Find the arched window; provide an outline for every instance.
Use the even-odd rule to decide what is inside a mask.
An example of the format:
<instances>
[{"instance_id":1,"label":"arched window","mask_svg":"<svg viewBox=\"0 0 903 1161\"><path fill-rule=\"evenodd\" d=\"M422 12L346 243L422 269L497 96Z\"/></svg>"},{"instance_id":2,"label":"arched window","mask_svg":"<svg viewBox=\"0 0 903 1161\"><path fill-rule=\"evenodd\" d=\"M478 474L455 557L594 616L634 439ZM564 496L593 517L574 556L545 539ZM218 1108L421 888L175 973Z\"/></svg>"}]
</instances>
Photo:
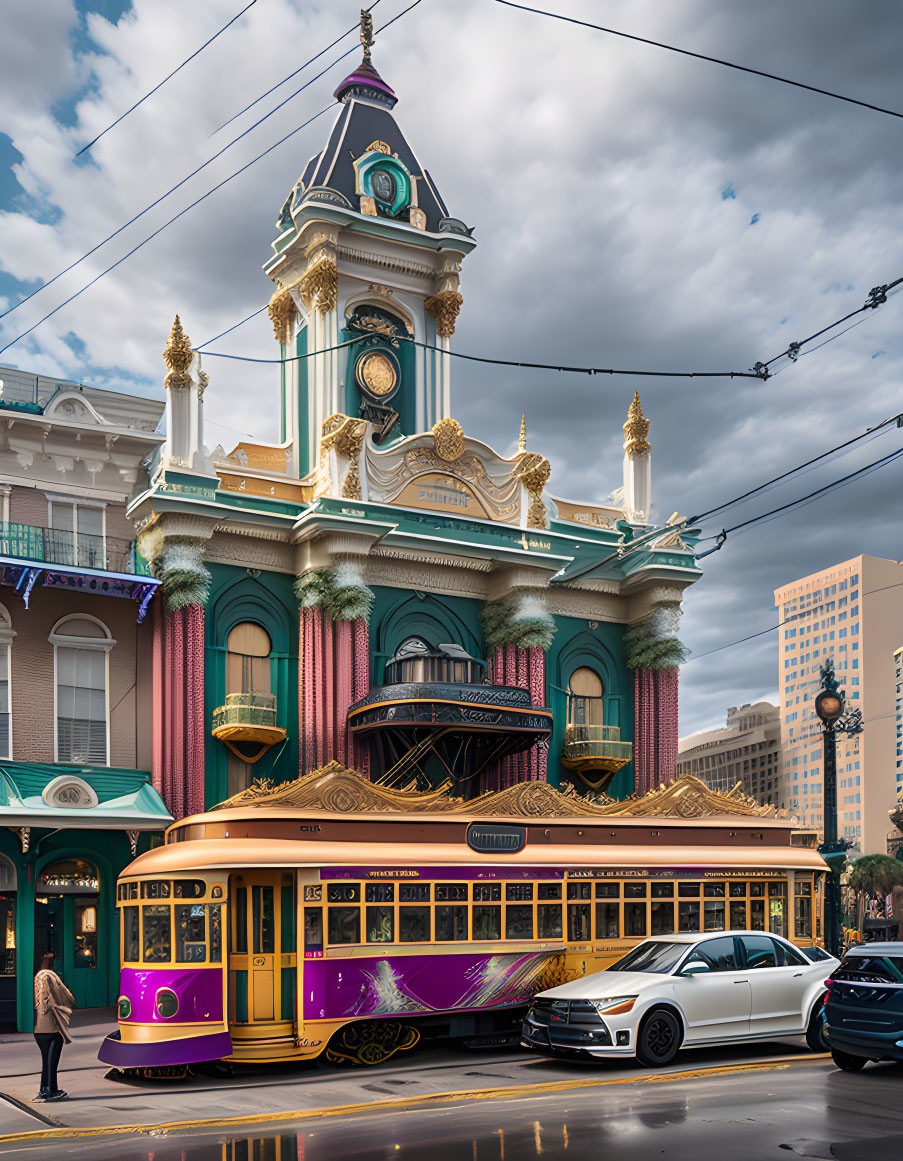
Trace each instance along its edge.
<instances>
[{"instance_id":1,"label":"arched window","mask_svg":"<svg viewBox=\"0 0 903 1161\"><path fill-rule=\"evenodd\" d=\"M252 622L242 622L232 629L227 638L227 660L226 693L270 693L270 663L271 643L269 635L261 626Z\"/></svg>"},{"instance_id":2,"label":"arched window","mask_svg":"<svg viewBox=\"0 0 903 1161\"><path fill-rule=\"evenodd\" d=\"M601 679L595 671L587 667L580 667L570 677L568 692L568 725L603 725L603 687Z\"/></svg>"},{"instance_id":3,"label":"arched window","mask_svg":"<svg viewBox=\"0 0 903 1161\"><path fill-rule=\"evenodd\" d=\"M451 643L438 644L434 649L422 637L408 637L400 646L392 659L385 666L384 684L437 682L461 684L478 684L483 682L485 675L485 663L471 656L461 646Z\"/></svg>"},{"instance_id":4,"label":"arched window","mask_svg":"<svg viewBox=\"0 0 903 1161\"><path fill-rule=\"evenodd\" d=\"M96 618L87 614L73 614L56 623L49 639L55 651L55 761L83 765L109 765L109 724L108 720L109 652L116 643L106 626Z\"/></svg>"},{"instance_id":5,"label":"arched window","mask_svg":"<svg viewBox=\"0 0 903 1161\"><path fill-rule=\"evenodd\" d=\"M11 688L10 683L10 651L12 642L16 635L12 628L10 616L4 605L0 604L0 758L12 758Z\"/></svg>"}]
</instances>

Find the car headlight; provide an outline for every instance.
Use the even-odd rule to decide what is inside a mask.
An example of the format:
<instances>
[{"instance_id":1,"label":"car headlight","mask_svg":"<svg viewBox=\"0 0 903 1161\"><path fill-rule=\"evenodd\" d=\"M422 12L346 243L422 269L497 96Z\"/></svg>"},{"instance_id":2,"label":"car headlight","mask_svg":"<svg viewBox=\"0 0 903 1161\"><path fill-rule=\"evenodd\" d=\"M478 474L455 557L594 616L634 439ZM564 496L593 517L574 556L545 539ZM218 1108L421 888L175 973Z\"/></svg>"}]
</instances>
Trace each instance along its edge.
<instances>
[{"instance_id":1,"label":"car headlight","mask_svg":"<svg viewBox=\"0 0 903 1161\"><path fill-rule=\"evenodd\" d=\"M631 1011L638 997L634 996L618 996L605 999L593 1000L591 1002L599 1014L615 1015L625 1013Z\"/></svg>"}]
</instances>

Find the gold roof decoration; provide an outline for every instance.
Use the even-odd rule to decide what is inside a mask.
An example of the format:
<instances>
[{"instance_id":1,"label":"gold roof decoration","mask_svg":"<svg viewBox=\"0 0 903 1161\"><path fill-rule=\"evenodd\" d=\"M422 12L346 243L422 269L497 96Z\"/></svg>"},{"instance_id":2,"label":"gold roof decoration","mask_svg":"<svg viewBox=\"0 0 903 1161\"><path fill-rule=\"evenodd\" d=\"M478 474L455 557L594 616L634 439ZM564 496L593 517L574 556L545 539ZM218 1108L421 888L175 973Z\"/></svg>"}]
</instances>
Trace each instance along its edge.
<instances>
[{"instance_id":1,"label":"gold roof decoration","mask_svg":"<svg viewBox=\"0 0 903 1161\"><path fill-rule=\"evenodd\" d=\"M275 785L269 779L261 779L211 810L269 808L296 810L321 810L344 814L367 813L437 813L473 816L545 819L564 818L646 817L693 819L727 816L776 817L775 807L762 807L743 794L739 783L728 793L714 791L694 776L684 775L671 784L620 802L601 796L593 800L578 795L573 785L558 789L543 781L522 782L499 792L490 792L466 801L449 795L450 782L428 791L417 790L413 783L398 790L373 782L335 761L294 780Z\"/></svg>"},{"instance_id":2,"label":"gold roof decoration","mask_svg":"<svg viewBox=\"0 0 903 1161\"><path fill-rule=\"evenodd\" d=\"M637 390L628 410L627 420L623 426L625 435L624 448L628 455L632 456L651 452L651 446L647 439L650 427L650 421L643 415L639 394Z\"/></svg>"},{"instance_id":3,"label":"gold roof decoration","mask_svg":"<svg viewBox=\"0 0 903 1161\"><path fill-rule=\"evenodd\" d=\"M526 436L525 411L522 415L518 444L518 455L522 454L526 452Z\"/></svg>"},{"instance_id":4,"label":"gold roof decoration","mask_svg":"<svg viewBox=\"0 0 903 1161\"><path fill-rule=\"evenodd\" d=\"M464 434L461 425L452 418L444 418L436 423L432 429L435 453L441 459L447 462L452 463L460 459L465 450Z\"/></svg>"},{"instance_id":5,"label":"gold roof decoration","mask_svg":"<svg viewBox=\"0 0 903 1161\"><path fill-rule=\"evenodd\" d=\"M188 337L184 332L179 315L177 313L163 354L168 371L164 383L166 388L184 388L190 386L191 379L188 373L194 354Z\"/></svg>"}]
</instances>

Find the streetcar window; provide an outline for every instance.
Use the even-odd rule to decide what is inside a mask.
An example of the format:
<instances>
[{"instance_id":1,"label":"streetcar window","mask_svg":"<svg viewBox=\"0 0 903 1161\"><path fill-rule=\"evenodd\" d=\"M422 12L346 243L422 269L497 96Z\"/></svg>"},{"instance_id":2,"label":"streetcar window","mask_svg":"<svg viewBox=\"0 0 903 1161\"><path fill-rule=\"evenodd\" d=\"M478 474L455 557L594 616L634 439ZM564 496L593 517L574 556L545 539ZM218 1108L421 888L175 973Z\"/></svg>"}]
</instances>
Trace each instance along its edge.
<instances>
[{"instance_id":1,"label":"streetcar window","mask_svg":"<svg viewBox=\"0 0 903 1161\"><path fill-rule=\"evenodd\" d=\"M619 884L616 882L597 882L595 885L595 894L596 898L619 898Z\"/></svg>"},{"instance_id":2,"label":"streetcar window","mask_svg":"<svg viewBox=\"0 0 903 1161\"><path fill-rule=\"evenodd\" d=\"M560 883L540 883L538 886L538 900L561 900L562 896L562 887Z\"/></svg>"},{"instance_id":3,"label":"streetcar window","mask_svg":"<svg viewBox=\"0 0 903 1161\"><path fill-rule=\"evenodd\" d=\"M399 943L429 943L429 907L404 907L398 911L398 937ZM427 896L428 898L429 887L427 887Z\"/></svg>"},{"instance_id":4,"label":"streetcar window","mask_svg":"<svg viewBox=\"0 0 903 1161\"><path fill-rule=\"evenodd\" d=\"M328 908L328 941L330 945L337 944L360 944L360 911L358 907L336 906Z\"/></svg>"},{"instance_id":5,"label":"streetcar window","mask_svg":"<svg viewBox=\"0 0 903 1161\"><path fill-rule=\"evenodd\" d=\"M506 906L505 926L507 939L528 940L533 938L533 908L531 904L515 904ZM512 890L510 884L508 890Z\"/></svg>"},{"instance_id":6,"label":"streetcar window","mask_svg":"<svg viewBox=\"0 0 903 1161\"><path fill-rule=\"evenodd\" d=\"M138 883L134 881L127 884L127 893L126 898L133 900L138 898Z\"/></svg>"},{"instance_id":7,"label":"streetcar window","mask_svg":"<svg viewBox=\"0 0 903 1161\"><path fill-rule=\"evenodd\" d=\"M647 934L646 928L647 920L645 902L624 902L624 916L625 934L628 938L643 937Z\"/></svg>"},{"instance_id":8,"label":"streetcar window","mask_svg":"<svg viewBox=\"0 0 903 1161\"><path fill-rule=\"evenodd\" d=\"M123 931L123 961L128 962L138 962L140 958L139 912L138 906L125 906L122 911Z\"/></svg>"},{"instance_id":9,"label":"streetcar window","mask_svg":"<svg viewBox=\"0 0 903 1161\"><path fill-rule=\"evenodd\" d=\"M365 898L367 903L390 903L394 902L394 884L388 883L378 883L365 885Z\"/></svg>"},{"instance_id":10,"label":"streetcar window","mask_svg":"<svg viewBox=\"0 0 903 1161\"><path fill-rule=\"evenodd\" d=\"M274 891L273 887L253 885L252 892L253 954L273 954L275 950L275 920Z\"/></svg>"},{"instance_id":11,"label":"streetcar window","mask_svg":"<svg viewBox=\"0 0 903 1161\"><path fill-rule=\"evenodd\" d=\"M591 898L592 884L588 882L569 882L567 886L567 898L570 900L583 900Z\"/></svg>"},{"instance_id":12,"label":"streetcar window","mask_svg":"<svg viewBox=\"0 0 903 1161\"><path fill-rule=\"evenodd\" d=\"M399 901L402 903L428 903L430 900L430 883L403 883L399 885Z\"/></svg>"},{"instance_id":13,"label":"streetcar window","mask_svg":"<svg viewBox=\"0 0 903 1161\"><path fill-rule=\"evenodd\" d=\"M222 907L218 904L211 904L207 906L210 928L210 953L209 958L211 963L220 963L222 956L222 944L221 919Z\"/></svg>"},{"instance_id":14,"label":"streetcar window","mask_svg":"<svg viewBox=\"0 0 903 1161\"><path fill-rule=\"evenodd\" d=\"M141 883L141 892L142 898L153 899L169 899L171 886L170 881L158 880L150 880Z\"/></svg>"},{"instance_id":15,"label":"streetcar window","mask_svg":"<svg viewBox=\"0 0 903 1161\"><path fill-rule=\"evenodd\" d=\"M703 917L705 931L716 931L725 930L725 906L724 901L719 899L711 900L705 899L704 904Z\"/></svg>"},{"instance_id":16,"label":"streetcar window","mask_svg":"<svg viewBox=\"0 0 903 1161\"><path fill-rule=\"evenodd\" d=\"M539 904L538 909L538 939L562 939L562 909L560 904Z\"/></svg>"},{"instance_id":17,"label":"streetcar window","mask_svg":"<svg viewBox=\"0 0 903 1161\"><path fill-rule=\"evenodd\" d=\"M680 882L678 885L678 894L680 898L698 898L700 893L701 883L697 882Z\"/></svg>"},{"instance_id":18,"label":"streetcar window","mask_svg":"<svg viewBox=\"0 0 903 1161\"><path fill-rule=\"evenodd\" d=\"M725 886L724 882L705 882L703 894L705 898L723 898L725 895Z\"/></svg>"},{"instance_id":19,"label":"streetcar window","mask_svg":"<svg viewBox=\"0 0 903 1161\"><path fill-rule=\"evenodd\" d=\"M569 903L567 907L568 917L568 938L570 942L585 942L591 938L591 903Z\"/></svg>"},{"instance_id":20,"label":"streetcar window","mask_svg":"<svg viewBox=\"0 0 903 1161\"><path fill-rule=\"evenodd\" d=\"M439 902L467 902L467 884L436 884L436 900Z\"/></svg>"},{"instance_id":21,"label":"streetcar window","mask_svg":"<svg viewBox=\"0 0 903 1161\"><path fill-rule=\"evenodd\" d=\"M678 902L678 931L682 933L685 932L696 932L700 931L700 905L698 901L691 902Z\"/></svg>"},{"instance_id":22,"label":"streetcar window","mask_svg":"<svg viewBox=\"0 0 903 1161\"><path fill-rule=\"evenodd\" d=\"M203 904L185 904L175 906L175 920L176 962L193 962L204 961L206 957L206 924Z\"/></svg>"},{"instance_id":23,"label":"streetcar window","mask_svg":"<svg viewBox=\"0 0 903 1161\"><path fill-rule=\"evenodd\" d=\"M735 930L746 929L747 924L746 915L746 901L736 901L732 900L730 903L730 928Z\"/></svg>"},{"instance_id":24,"label":"streetcar window","mask_svg":"<svg viewBox=\"0 0 903 1161\"><path fill-rule=\"evenodd\" d=\"M651 903L651 935L667 935L675 932L674 902L655 902Z\"/></svg>"},{"instance_id":25,"label":"streetcar window","mask_svg":"<svg viewBox=\"0 0 903 1161\"><path fill-rule=\"evenodd\" d=\"M653 882L651 885L651 894L653 899L658 898L662 898L673 899L674 893L674 882Z\"/></svg>"},{"instance_id":26,"label":"streetcar window","mask_svg":"<svg viewBox=\"0 0 903 1161\"><path fill-rule=\"evenodd\" d=\"M618 902L596 902L596 939L616 939L620 937L619 906Z\"/></svg>"},{"instance_id":27,"label":"streetcar window","mask_svg":"<svg viewBox=\"0 0 903 1161\"><path fill-rule=\"evenodd\" d=\"M305 953L322 953L323 947L323 933L322 910L318 907L305 907L304 912L304 939Z\"/></svg>"},{"instance_id":28,"label":"streetcar window","mask_svg":"<svg viewBox=\"0 0 903 1161\"><path fill-rule=\"evenodd\" d=\"M501 938L501 906L474 906L473 911L473 940L497 940Z\"/></svg>"},{"instance_id":29,"label":"streetcar window","mask_svg":"<svg viewBox=\"0 0 903 1161\"><path fill-rule=\"evenodd\" d=\"M233 941L236 954L247 954L247 887L240 887L236 889L235 900L235 911L233 929Z\"/></svg>"},{"instance_id":30,"label":"streetcar window","mask_svg":"<svg viewBox=\"0 0 903 1161\"><path fill-rule=\"evenodd\" d=\"M368 943L386 943L394 941L394 906L367 906L366 911L366 939Z\"/></svg>"},{"instance_id":31,"label":"streetcar window","mask_svg":"<svg viewBox=\"0 0 903 1161\"><path fill-rule=\"evenodd\" d=\"M794 911L795 935L799 938L811 938L812 932L812 885L810 881L796 881L794 891Z\"/></svg>"},{"instance_id":32,"label":"streetcar window","mask_svg":"<svg viewBox=\"0 0 903 1161\"><path fill-rule=\"evenodd\" d=\"M647 894L647 884L644 882L628 882L624 884L624 898L631 899L645 898Z\"/></svg>"},{"instance_id":33,"label":"streetcar window","mask_svg":"<svg viewBox=\"0 0 903 1161\"><path fill-rule=\"evenodd\" d=\"M170 962L171 956L170 909L169 905L146 905L143 909L143 957L146 962Z\"/></svg>"},{"instance_id":34,"label":"streetcar window","mask_svg":"<svg viewBox=\"0 0 903 1161\"><path fill-rule=\"evenodd\" d=\"M402 906L399 912L399 942L426 942L430 941L431 923L431 914L429 906Z\"/></svg>"},{"instance_id":35,"label":"streetcar window","mask_svg":"<svg viewBox=\"0 0 903 1161\"><path fill-rule=\"evenodd\" d=\"M179 879L173 881L173 896L176 898L197 899L202 897L206 894L207 887L205 882L200 880L186 879Z\"/></svg>"},{"instance_id":36,"label":"streetcar window","mask_svg":"<svg viewBox=\"0 0 903 1161\"><path fill-rule=\"evenodd\" d=\"M360 903L360 885L354 884L336 883L338 884L330 884L327 888L327 903Z\"/></svg>"},{"instance_id":37,"label":"streetcar window","mask_svg":"<svg viewBox=\"0 0 903 1161\"><path fill-rule=\"evenodd\" d=\"M506 885L506 900L513 902L525 902L533 899L533 883L518 883L512 884L510 883Z\"/></svg>"},{"instance_id":38,"label":"streetcar window","mask_svg":"<svg viewBox=\"0 0 903 1161\"><path fill-rule=\"evenodd\" d=\"M435 937L437 941L450 941L467 940L468 936L467 913L467 907L459 905L445 905L436 907L435 925L436 929ZM443 888L437 885L437 896Z\"/></svg>"},{"instance_id":39,"label":"streetcar window","mask_svg":"<svg viewBox=\"0 0 903 1161\"><path fill-rule=\"evenodd\" d=\"M475 884L473 890L473 901L481 903L501 902L501 883L493 883L491 884Z\"/></svg>"}]
</instances>

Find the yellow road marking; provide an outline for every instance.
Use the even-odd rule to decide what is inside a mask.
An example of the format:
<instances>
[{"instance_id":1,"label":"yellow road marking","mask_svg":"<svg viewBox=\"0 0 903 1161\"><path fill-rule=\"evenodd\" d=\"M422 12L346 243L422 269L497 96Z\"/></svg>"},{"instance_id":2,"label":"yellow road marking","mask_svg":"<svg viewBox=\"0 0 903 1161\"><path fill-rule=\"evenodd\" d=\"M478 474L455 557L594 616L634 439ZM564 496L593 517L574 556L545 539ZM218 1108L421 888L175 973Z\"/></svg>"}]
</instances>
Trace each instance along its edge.
<instances>
[{"instance_id":1,"label":"yellow road marking","mask_svg":"<svg viewBox=\"0 0 903 1161\"><path fill-rule=\"evenodd\" d=\"M628 1076L605 1079L569 1080L541 1082L504 1088L468 1090L313 1109L205 1120L180 1121L157 1124L106 1126L91 1128L75 1128L63 1127L0 1136L0 1144L38 1140L143 1134L166 1135L180 1131L208 1128L227 1128L284 1122L288 1120L313 1119L387 1111L414 1110L418 1107L458 1101L470 1101L532 1095L629 1084L655 1084L756 1071L781 1071L797 1065L830 1059L830 1054L807 1054L803 1056L711 1067L638 1077Z\"/></svg>"}]
</instances>

